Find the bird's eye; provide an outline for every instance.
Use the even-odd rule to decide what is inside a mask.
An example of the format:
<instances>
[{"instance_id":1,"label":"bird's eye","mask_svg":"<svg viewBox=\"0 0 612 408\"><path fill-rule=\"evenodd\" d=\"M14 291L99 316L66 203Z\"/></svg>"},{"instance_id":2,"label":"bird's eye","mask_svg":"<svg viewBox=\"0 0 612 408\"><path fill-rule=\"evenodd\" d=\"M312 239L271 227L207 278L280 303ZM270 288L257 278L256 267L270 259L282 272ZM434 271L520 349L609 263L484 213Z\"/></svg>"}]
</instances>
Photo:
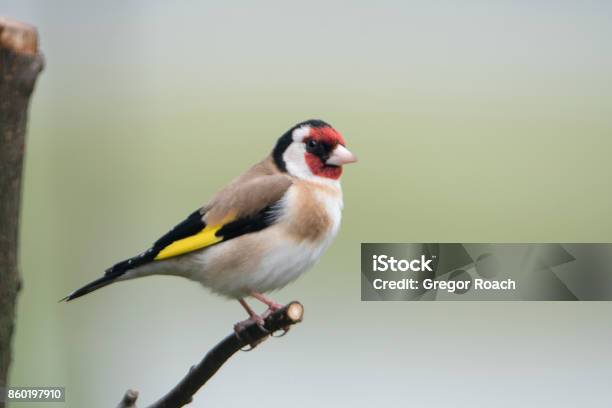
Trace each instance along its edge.
<instances>
[{"instance_id":1,"label":"bird's eye","mask_svg":"<svg viewBox=\"0 0 612 408\"><path fill-rule=\"evenodd\" d=\"M311 139L307 142L307 146L311 148L315 148L318 144L319 143L315 140Z\"/></svg>"}]
</instances>

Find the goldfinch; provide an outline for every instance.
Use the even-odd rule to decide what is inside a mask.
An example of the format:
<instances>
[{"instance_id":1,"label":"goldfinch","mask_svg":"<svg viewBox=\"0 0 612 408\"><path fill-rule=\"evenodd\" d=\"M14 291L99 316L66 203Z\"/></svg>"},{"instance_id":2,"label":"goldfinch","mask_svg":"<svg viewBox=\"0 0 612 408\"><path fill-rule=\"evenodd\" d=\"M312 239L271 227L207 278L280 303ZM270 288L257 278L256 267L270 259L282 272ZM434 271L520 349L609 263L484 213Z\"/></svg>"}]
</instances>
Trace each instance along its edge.
<instances>
[{"instance_id":1,"label":"goldfinch","mask_svg":"<svg viewBox=\"0 0 612 408\"><path fill-rule=\"evenodd\" d=\"M196 281L218 294L238 300L250 317L245 322L254 321L261 324L264 317L282 306L263 294L281 288L293 281L312 266L321 256L338 232L343 204L340 180L344 164L356 162L357 158L345 146L345 141L339 132L322 120L308 120L294 126L279 138L271 154L225 186L205 205L190 215L141 254L118 263L108 269L103 276L75 291L62 300L70 301L115 282L153 275L176 275ZM258 315L243 299L250 296L262 302L268 307L263 316Z\"/></svg>"}]
</instances>

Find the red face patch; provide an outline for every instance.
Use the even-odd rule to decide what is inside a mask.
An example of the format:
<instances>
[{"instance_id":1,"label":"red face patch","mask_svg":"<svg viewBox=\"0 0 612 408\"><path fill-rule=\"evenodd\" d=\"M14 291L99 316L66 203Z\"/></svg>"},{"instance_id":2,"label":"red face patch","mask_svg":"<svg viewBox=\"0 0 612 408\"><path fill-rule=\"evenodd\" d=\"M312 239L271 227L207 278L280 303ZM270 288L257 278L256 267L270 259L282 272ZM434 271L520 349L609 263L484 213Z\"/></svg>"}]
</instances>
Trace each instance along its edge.
<instances>
[{"instance_id":1,"label":"red face patch","mask_svg":"<svg viewBox=\"0 0 612 408\"><path fill-rule=\"evenodd\" d=\"M342 167L336 166L326 165L327 156L332 153L338 144L344 145L345 142L341 134L331 127L316 127L310 129L309 135L305 139L306 143L313 140L319 143L319 147L305 153L305 160L311 171L315 175L322 177L333 179L338 179L342 173Z\"/></svg>"},{"instance_id":2,"label":"red face patch","mask_svg":"<svg viewBox=\"0 0 612 408\"><path fill-rule=\"evenodd\" d=\"M330 145L335 147L338 144L345 145L345 142L341 134L334 129L330 127L318 127L316 128L311 128L308 137L317 141L327 143Z\"/></svg>"},{"instance_id":3,"label":"red face patch","mask_svg":"<svg viewBox=\"0 0 612 408\"><path fill-rule=\"evenodd\" d=\"M332 179L337 179L341 176L342 172L342 167L338 166L331 166L325 165L319 157L311 153L305 153L305 160L311 171L315 175Z\"/></svg>"}]
</instances>

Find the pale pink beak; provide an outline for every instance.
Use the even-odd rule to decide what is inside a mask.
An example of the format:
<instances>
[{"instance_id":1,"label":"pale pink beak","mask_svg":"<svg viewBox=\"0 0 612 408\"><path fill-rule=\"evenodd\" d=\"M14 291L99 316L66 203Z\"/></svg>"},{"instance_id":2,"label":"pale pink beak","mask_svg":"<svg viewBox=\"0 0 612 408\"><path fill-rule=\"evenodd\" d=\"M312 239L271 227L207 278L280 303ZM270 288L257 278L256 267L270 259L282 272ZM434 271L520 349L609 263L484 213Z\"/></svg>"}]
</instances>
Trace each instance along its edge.
<instances>
[{"instance_id":1,"label":"pale pink beak","mask_svg":"<svg viewBox=\"0 0 612 408\"><path fill-rule=\"evenodd\" d=\"M341 166L345 164L353 163L358 161L357 157L352 153L345 147L339 144L338 144L327 161L326 162L327 165Z\"/></svg>"}]
</instances>

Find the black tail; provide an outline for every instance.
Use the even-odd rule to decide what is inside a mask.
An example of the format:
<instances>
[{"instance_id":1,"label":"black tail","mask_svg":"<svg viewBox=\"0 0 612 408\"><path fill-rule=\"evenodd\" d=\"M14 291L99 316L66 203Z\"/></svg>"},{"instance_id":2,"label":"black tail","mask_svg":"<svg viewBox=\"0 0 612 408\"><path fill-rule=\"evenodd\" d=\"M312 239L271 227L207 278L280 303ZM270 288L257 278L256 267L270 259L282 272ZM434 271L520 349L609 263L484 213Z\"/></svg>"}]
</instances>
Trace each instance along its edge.
<instances>
[{"instance_id":1,"label":"black tail","mask_svg":"<svg viewBox=\"0 0 612 408\"><path fill-rule=\"evenodd\" d=\"M150 249L137 256L122 261L107 269L104 276L90 283L75 291L66 297L59 301L70 301L87 294L112 283L118 278L130 270L150 262L153 260L157 252L152 249Z\"/></svg>"}]
</instances>

